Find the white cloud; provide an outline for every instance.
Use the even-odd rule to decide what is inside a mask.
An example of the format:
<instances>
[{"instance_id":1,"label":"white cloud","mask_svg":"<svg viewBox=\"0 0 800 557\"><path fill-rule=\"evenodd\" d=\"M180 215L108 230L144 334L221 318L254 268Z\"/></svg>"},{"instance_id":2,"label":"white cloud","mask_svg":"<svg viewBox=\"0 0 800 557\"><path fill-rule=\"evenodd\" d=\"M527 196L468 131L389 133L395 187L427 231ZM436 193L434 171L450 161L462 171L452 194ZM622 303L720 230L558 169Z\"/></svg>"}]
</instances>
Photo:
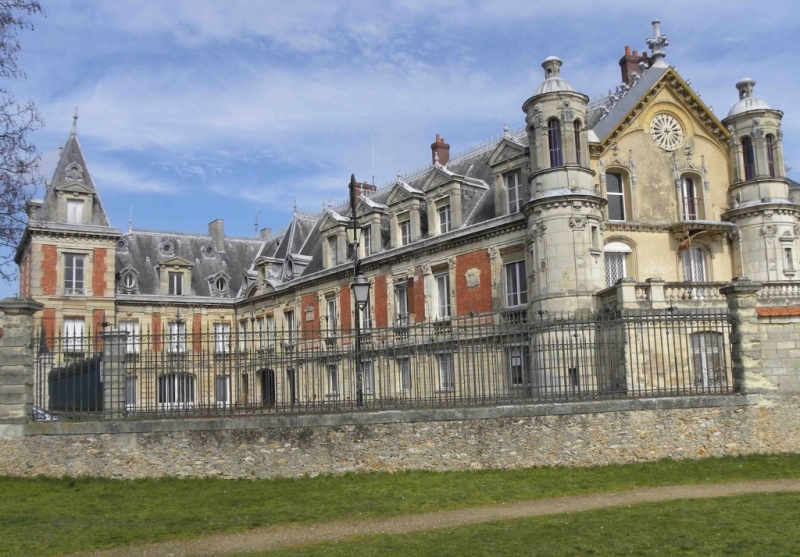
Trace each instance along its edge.
<instances>
[{"instance_id":1,"label":"white cloud","mask_svg":"<svg viewBox=\"0 0 800 557\"><path fill-rule=\"evenodd\" d=\"M102 194L103 190L120 190L131 193L145 193L176 194L183 190L182 186L165 182L140 175L116 163L88 162L95 186Z\"/></svg>"}]
</instances>

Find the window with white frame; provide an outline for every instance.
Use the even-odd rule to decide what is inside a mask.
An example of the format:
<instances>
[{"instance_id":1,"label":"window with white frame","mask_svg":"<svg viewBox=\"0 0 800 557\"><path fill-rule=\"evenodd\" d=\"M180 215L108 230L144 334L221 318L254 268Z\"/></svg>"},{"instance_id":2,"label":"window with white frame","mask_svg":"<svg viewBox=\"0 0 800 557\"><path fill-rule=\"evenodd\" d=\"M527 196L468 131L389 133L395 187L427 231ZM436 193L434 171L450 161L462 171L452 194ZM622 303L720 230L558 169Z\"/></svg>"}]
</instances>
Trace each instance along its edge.
<instances>
[{"instance_id":1,"label":"window with white frame","mask_svg":"<svg viewBox=\"0 0 800 557\"><path fill-rule=\"evenodd\" d=\"M445 391L453 391L455 387L455 380L453 362L453 355L450 353L442 353L437 356L438 360L439 370L440 390Z\"/></svg>"},{"instance_id":2,"label":"window with white frame","mask_svg":"<svg viewBox=\"0 0 800 557\"><path fill-rule=\"evenodd\" d=\"M229 375L215 376L215 401L218 406L228 406L231 401L231 379Z\"/></svg>"},{"instance_id":3,"label":"window with white frame","mask_svg":"<svg viewBox=\"0 0 800 557\"><path fill-rule=\"evenodd\" d=\"M65 352L76 353L84 352L84 327L85 323L83 318L64 318L63 331L64 337L63 348Z\"/></svg>"},{"instance_id":4,"label":"window with white frame","mask_svg":"<svg viewBox=\"0 0 800 557\"><path fill-rule=\"evenodd\" d=\"M256 319L255 329L254 333L256 334L257 340L257 344L259 350L265 348L265 320L263 316Z\"/></svg>"},{"instance_id":5,"label":"window with white frame","mask_svg":"<svg viewBox=\"0 0 800 557\"><path fill-rule=\"evenodd\" d=\"M693 178L687 176L681 177L681 186L683 209L683 220L699 220L699 200L696 193L695 182Z\"/></svg>"},{"instance_id":6,"label":"window with white frame","mask_svg":"<svg viewBox=\"0 0 800 557\"><path fill-rule=\"evenodd\" d=\"M81 200L73 200L69 199L66 203L67 215L66 214L68 224L84 224L84 202Z\"/></svg>"},{"instance_id":7,"label":"window with white frame","mask_svg":"<svg viewBox=\"0 0 800 557\"><path fill-rule=\"evenodd\" d=\"M127 376L126 379L126 398L125 400L127 409L130 410L134 409L138 407L138 378L135 376Z\"/></svg>"},{"instance_id":8,"label":"window with white frame","mask_svg":"<svg viewBox=\"0 0 800 557\"><path fill-rule=\"evenodd\" d=\"M520 260L504 265L506 298L506 307L515 307L527 304L527 284L525 264L525 260Z\"/></svg>"},{"instance_id":9,"label":"window with white frame","mask_svg":"<svg viewBox=\"0 0 800 557\"><path fill-rule=\"evenodd\" d=\"M617 283L617 281L626 276L626 260L627 254L632 252L632 248L628 245L622 242L610 242L604 246L606 288L612 286Z\"/></svg>"},{"instance_id":10,"label":"window with white frame","mask_svg":"<svg viewBox=\"0 0 800 557\"><path fill-rule=\"evenodd\" d=\"M512 346L508 348L508 361L510 382L512 386L525 386L530 385L530 354L529 347L525 346Z\"/></svg>"},{"instance_id":11,"label":"window with white frame","mask_svg":"<svg viewBox=\"0 0 800 557\"><path fill-rule=\"evenodd\" d=\"M186 323L182 321L173 321L168 323L168 329L167 348L169 353L186 353Z\"/></svg>"},{"instance_id":12,"label":"window with white frame","mask_svg":"<svg viewBox=\"0 0 800 557\"><path fill-rule=\"evenodd\" d=\"M328 364L328 393L331 395L339 395L339 390L338 366L335 364Z\"/></svg>"},{"instance_id":13,"label":"window with white frame","mask_svg":"<svg viewBox=\"0 0 800 557\"><path fill-rule=\"evenodd\" d=\"M285 311L284 316L286 328L290 341L293 337L295 326L294 311Z\"/></svg>"},{"instance_id":14,"label":"window with white frame","mask_svg":"<svg viewBox=\"0 0 800 557\"><path fill-rule=\"evenodd\" d=\"M274 315L267 315L265 319L265 324L266 328L265 332L266 336L266 347L273 348L275 344L276 329L275 328L275 320Z\"/></svg>"},{"instance_id":15,"label":"window with white frame","mask_svg":"<svg viewBox=\"0 0 800 557\"><path fill-rule=\"evenodd\" d=\"M328 336L331 337L335 336L336 332L337 317L336 304L336 298L332 296L326 299L326 328Z\"/></svg>"},{"instance_id":16,"label":"window with white frame","mask_svg":"<svg viewBox=\"0 0 800 557\"><path fill-rule=\"evenodd\" d=\"M402 390L407 392L412 390L412 378L411 371L410 358L406 357L398 358L398 363L400 375L400 385Z\"/></svg>"},{"instance_id":17,"label":"window with white frame","mask_svg":"<svg viewBox=\"0 0 800 557\"><path fill-rule=\"evenodd\" d=\"M371 228L372 227L368 226L361 229L361 241L363 248L363 256L366 257L372 255L372 245Z\"/></svg>"},{"instance_id":18,"label":"window with white frame","mask_svg":"<svg viewBox=\"0 0 800 557\"><path fill-rule=\"evenodd\" d=\"M184 407L193 405L195 401L196 390L195 377L187 373L170 373L162 375L158 379L158 401L160 405L171 407Z\"/></svg>"},{"instance_id":19,"label":"window with white frame","mask_svg":"<svg viewBox=\"0 0 800 557\"><path fill-rule=\"evenodd\" d=\"M85 295L85 286L84 282L85 276L85 255L66 253L64 256L64 295Z\"/></svg>"},{"instance_id":20,"label":"window with white frame","mask_svg":"<svg viewBox=\"0 0 800 557\"><path fill-rule=\"evenodd\" d=\"M168 291L169 295L183 295L183 272L168 272Z\"/></svg>"},{"instance_id":21,"label":"window with white frame","mask_svg":"<svg viewBox=\"0 0 800 557\"><path fill-rule=\"evenodd\" d=\"M706 282L707 278L705 256L703 250L697 247L691 247L683 251L680 256L682 261L684 273L684 280L687 282Z\"/></svg>"},{"instance_id":22,"label":"window with white frame","mask_svg":"<svg viewBox=\"0 0 800 557\"><path fill-rule=\"evenodd\" d=\"M450 205L446 204L438 207L437 212L439 224L439 230L440 234L448 233L451 229L451 214Z\"/></svg>"},{"instance_id":23,"label":"window with white frame","mask_svg":"<svg viewBox=\"0 0 800 557\"><path fill-rule=\"evenodd\" d=\"M118 325L118 330L125 331L128 333L126 343L126 354L134 354L139 353L140 348L139 337L139 321L120 321Z\"/></svg>"},{"instance_id":24,"label":"window with white frame","mask_svg":"<svg viewBox=\"0 0 800 557\"><path fill-rule=\"evenodd\" d=\"M411 225L410 218L399 222L400 238L400 245L405 246L409 245L411 241Z\"/></svg>"},{"instance_id":25,"label":"window with white frame","mask_svg":"<svg viewBox=\"0 0 800 557\"><path fill-rule=\"evenodd\" d=\"M505 176L505 179L508 196L508 210L509 214L517 212L521 209L522 203L521 175L518 171Z\"/></svg>"},{"instance_id":26,"label":"window with white frame","mask_svg":"<svg viewBox=\"0 0 800 557\"><path fill-rule=\"evenodd\" d=\"M365 305L363 310L359 310L359 319L360 329L363 331L369 331L372 327L371 309L371 305L368 301Z\"/></svg>"},{"instance_id":27,"label":"window with white frame","mask_svg":"<svg viewBox=\"0 0 800 557\"><path fill-rule=\"evenodd\" d=\"M247 343L251 340L251 336L248 333L247 321L243 320L239 322L238 334L234 330L234 343L238 337L239 351L247 351L248 347L253 346Z\"/></svg>"},{"instance_id":28,"label":"window with white frame","mask_svg":"<svg viewBox=\"0 0 800 557\"><path fill-rule=\"evenodd\" d=\"M362 361L362 370L363 390L364 394L368 394L371 395L375 393L374 370L372 361L366 360L368 361Z\"/></svg>"},{"instance_id":29,"label":"window with white frame","mask_svg":"<svg viewBox=\"0 0 800 557\"><path fill-rule=\"evenodd\" d=\"M626 204L623 177L621 173L609 172L605 174L606 178L606 183L608 207L609 220L622 221L626 220Z\"/></svg>"},{"instance_id":30,"label":"window with white frame","mask_svg":"<svg viewBox=\"0 0 800 557\"><path fill-rule=\"evenodd\" d=\"M213 327L214 329L214 354L226 354L230 352L231 325L228 323L214 323Z\"/></svg>"},{"instance_id":31,"label":"window with white frame","mask_svg":"<svg viewBox=\"0 0 800 557\"><path fill-rule=\"evenodd\" d=\"M338 265L338 240L336 236L331 236L327 238L328 245L330 266L333 267Z\"/></svg>"},{"instance_id":32,"label":"window with white frame","mask_svg":"<svg viewBox=\"0 0 800 557\"><path fill-rule=\"evenodd\" d=\"M450 284L449 273L446 272L435 276L437 291L437 317L440 319L449 319L451 315L450 306Z\"/></svg>"},{"instance_id":33,"label":"window with white frame","mask_svg":"<svg viewBox=\"0 0 800 557\"><path fill-rule=\"evenodd\" d=\"M406 282L394 283L394 320L396 326L404 326L408 325L408 290Z\"/></svg>"}]
</instances>

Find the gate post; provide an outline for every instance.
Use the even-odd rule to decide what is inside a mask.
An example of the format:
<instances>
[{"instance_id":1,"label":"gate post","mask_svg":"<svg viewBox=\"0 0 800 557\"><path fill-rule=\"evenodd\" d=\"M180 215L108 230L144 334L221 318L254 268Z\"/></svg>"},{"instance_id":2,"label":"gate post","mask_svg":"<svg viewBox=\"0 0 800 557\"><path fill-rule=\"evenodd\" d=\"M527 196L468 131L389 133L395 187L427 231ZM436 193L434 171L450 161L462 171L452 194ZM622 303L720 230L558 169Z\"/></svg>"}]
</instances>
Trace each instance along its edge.
<instances>
[{"instance_id":1,"label":"gate post","mask_svg":"<svg viewBox=\"0 0 800 557\"><path fill-rule=\"evenodd\" d=\"M735 391L743 394L771 392L777 390L777 386L768 379L765 374L758 318L755 308L757 303L756 294L760 289L761 285L746 278L735 278L732 282L721 288L719 292L726 297L731 319L731 332L730 337L733 379Z\"/></svg>"},{"instance_id":2,"label":"gate post","mask_svg":"<svg viewBox=\"0 0 800 557\"><path fill-rule=\"evenodd\" d=\"M120 330L103 331L100 336L103 341L103 411L104 417L109 418L124 416L126 412L126 370L125 361L128 331Z\"/></svg>"},{"instance_id":3,"label":"gate post","mask_svg":"<svg viewBox=\"0 0 800 557\"><path fill-rule=\"evenodd\" d=\"M34 314L45 306L29 298L6 298L0 302L0 424L19 424L31 421L31 415L33 406L34 362L33 344L34 330Z\"/></svg>"}]
</instances>

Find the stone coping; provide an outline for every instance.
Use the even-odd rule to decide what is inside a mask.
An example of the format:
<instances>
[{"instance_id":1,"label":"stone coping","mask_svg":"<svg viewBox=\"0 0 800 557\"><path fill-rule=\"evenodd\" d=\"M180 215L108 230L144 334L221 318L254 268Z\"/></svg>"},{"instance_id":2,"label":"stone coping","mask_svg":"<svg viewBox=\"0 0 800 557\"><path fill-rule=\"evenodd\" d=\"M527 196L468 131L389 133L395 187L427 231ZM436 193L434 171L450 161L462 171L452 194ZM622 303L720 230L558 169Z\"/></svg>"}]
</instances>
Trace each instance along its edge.
<instances>
[{"instance_id":1,"label":"stone coping","mask_svg":"<svg viewBox=\"0 0 800 557\"><path fill-rule=\"evenodd\" d=\"M652 398L556 403L509 405L465 408L411 409L330 414L285 414L196 418L151 419L83 422L54 422L26 424L22 429L23 435L96 435L122 433L162 433L196 431L213 431L285 428L328 427L356 425L449 421L513 418L556 415L592 414L598 413L748 406L758 404L758 395L708 395L699 396Z\"/></svg>"}]
</instances>

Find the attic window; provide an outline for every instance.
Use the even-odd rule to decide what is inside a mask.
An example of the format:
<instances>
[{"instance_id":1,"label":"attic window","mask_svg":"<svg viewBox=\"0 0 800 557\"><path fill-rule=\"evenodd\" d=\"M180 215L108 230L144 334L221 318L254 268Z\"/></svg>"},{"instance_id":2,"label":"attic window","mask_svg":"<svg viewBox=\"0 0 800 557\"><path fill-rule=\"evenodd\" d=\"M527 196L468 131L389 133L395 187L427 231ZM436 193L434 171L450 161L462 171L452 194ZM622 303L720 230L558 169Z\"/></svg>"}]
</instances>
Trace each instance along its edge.
<instances>
[{"instance_id":1,"label":"attic window","mask_svg":"<svg viewBox=\"0 0 800 557\"><path fill-rule=\"evenodd\" d=\"M215 258L216 254L214 249L212 246L208 245L204 245L201 249L201 253L204 258L211 259Z\"/></svg>"},{"instance_id":2,"label":"attic window","mask_svg":"<svg viewBox=\"0 0 800 557\"><path fill-rule=\"evenodd\" d=\"M221 292L226 291L228 287L228 285L227 281L224 277L220 277L216 279L215 284L217 290Z\"/></svg>"},{"instance_id":3,"label":"attic window","mask_svg":"<svg viewBox=\"0 0 800 557\"><path fill-rule=\"evenodd\" d=\"M121 274L119 285L119 292L122 294L138 294L138 278L132 269L128 269Z\"/></svg>"},{"instance_id":4,"label":"attic window","mask_svg":"<svg viewBox=\"0 0 800 557\"><path fill-rule=\"evenodd\" d=\"M167 241L162 243L159 247L159 251L162 256L174 256L174 249L173 244Z\"/></svg>"},{"instance_id":5,"label":"attic window","mask_svg":"<svg viewBox=\"0 0 800 557\"><path fill-rule=\"evenodd\" d=\"M117 250L121 253L127 253L128 251L128 244L126 239L122 238L117 241L116 246Z\"/></svg>"}]
</instances>

